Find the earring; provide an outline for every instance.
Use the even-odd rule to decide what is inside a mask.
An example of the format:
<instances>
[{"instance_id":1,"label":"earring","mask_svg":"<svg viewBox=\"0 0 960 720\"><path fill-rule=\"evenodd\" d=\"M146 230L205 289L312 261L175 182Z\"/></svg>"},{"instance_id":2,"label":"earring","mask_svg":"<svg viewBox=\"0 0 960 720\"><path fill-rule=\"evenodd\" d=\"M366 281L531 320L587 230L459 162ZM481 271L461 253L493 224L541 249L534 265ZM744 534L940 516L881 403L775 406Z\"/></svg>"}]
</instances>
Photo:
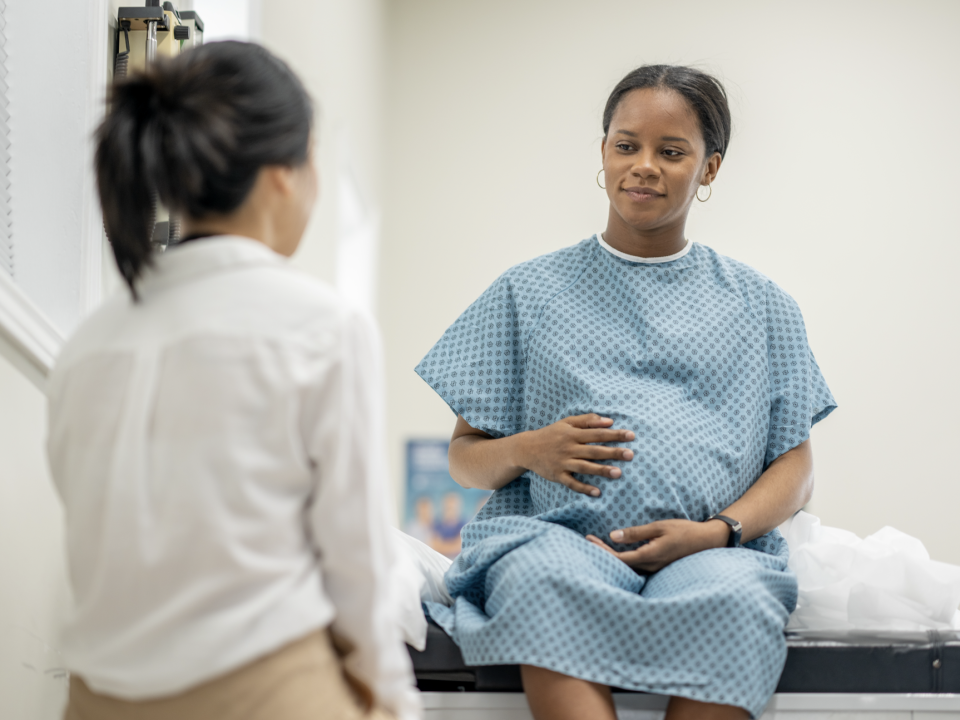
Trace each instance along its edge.
<instances>
[{"instance_id":1,"label":"earring","mask_svg":"<svg viewBox=\"0 0 960 720\"><path fill-rule=\"evenodd\" d=\"M701 185L698 189L696 193L697 200L701 202L707 202L712 195L712 184L708 184L708 194L705 199L700 197L700 187L704 187Z\"/></svg>"},{"instance_id":2,"label":"earring","mask_svg":"<svg viewBox=\"0 0 960 720\"><path fill-rule=\"evenodd\" d=\"M600 188L605 190L605 186L600 183L600 174L605 171L601 168L598 172L596 177L596 181L597 183Z\"/></svg>"}]
</instances>

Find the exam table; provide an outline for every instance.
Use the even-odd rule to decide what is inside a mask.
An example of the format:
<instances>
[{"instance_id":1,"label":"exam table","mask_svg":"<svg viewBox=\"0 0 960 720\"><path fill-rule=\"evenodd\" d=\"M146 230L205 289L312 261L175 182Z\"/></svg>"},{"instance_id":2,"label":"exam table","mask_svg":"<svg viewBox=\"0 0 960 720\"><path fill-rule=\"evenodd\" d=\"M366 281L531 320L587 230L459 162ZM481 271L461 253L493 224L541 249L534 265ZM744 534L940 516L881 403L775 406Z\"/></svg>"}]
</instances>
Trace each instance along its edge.
<instances>
[{"instance_id":1,"label":"exam table","mask_svg":"<svg viewBox=\"0 0 960 720\"><path fill-rule=\"evenodd\" d=\"M815 718L853 720L933 720L960 719L960 631L952 630L923 633L821 633L815 636L788 634L788 657L776 693L763 716L763 720L811 720ZM425 651L410 650L417 681L423 697L426 720L530 720L530 715L522 690L519 666L467 667L457 646L437 624L429 623ZM614 691L619 720L656 720L663 717L667 697Z\"/></svg>"}]
</instances>

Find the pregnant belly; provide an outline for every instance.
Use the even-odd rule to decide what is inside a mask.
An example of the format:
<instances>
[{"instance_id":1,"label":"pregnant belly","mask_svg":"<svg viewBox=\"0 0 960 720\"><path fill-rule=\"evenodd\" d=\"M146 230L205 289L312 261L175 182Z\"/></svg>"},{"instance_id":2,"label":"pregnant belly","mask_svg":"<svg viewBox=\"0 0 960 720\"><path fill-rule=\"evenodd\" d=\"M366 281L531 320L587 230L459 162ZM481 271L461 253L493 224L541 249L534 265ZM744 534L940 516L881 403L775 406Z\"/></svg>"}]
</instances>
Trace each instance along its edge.
<instances>
[{"instance_id":1,"label":"pregnant belly","mask_svg":"<svg viewBox=\"0 0 960 720\"><path fill-rule=\"evenodd\" d=\"M577 476L579 480L601 488L601 496L596 498L580 493L536 475L531 477L530 492L535 512L543 520L560 524L584 535L593 534L609 542L609 533L616 529L641 525L664 519L685 519L701 521L731 504L743 494L753 480L731 470L728 456L710 452L690 457L691 448L684 448L686 463L661 456L655 460L650 453L637 452L632 462L616 464L624 471L621 478L615 480L593 476Z\"/></svg>"},{"instance_id":2,"label":"pregnant belly","mask_svg":"<svg viewBox=\"0 0 960 720\"><path fill-rule=\"evenodd\" d=\"M594 534L607 541L610 532L616 529L645 524L656 520L674 518L701 519L697 510L705 505L703 498L686 492L686 501L669 482L652 482L641 474L634 472L625 472L620 479L614 480L592 477L578 477L583 481L601 487L601 496L596 498L573 491L564 486L534 475L531 481L530 490L535 509L541 519L568 527L583 535Z\"/></svg>"}]
</instances>

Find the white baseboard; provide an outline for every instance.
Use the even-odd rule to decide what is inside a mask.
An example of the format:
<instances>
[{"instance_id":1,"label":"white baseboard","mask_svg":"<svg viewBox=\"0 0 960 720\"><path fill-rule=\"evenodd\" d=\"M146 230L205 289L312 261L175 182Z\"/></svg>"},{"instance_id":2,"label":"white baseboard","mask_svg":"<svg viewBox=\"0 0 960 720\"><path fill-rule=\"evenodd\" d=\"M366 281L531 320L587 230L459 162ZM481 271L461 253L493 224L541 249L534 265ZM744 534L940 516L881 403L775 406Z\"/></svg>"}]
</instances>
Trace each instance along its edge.
<instances>
[{"instance_id":1,"label":"white baseboard","mask_svg":"<svg viewBox=\"0 0 960 720\"><path fill-rule=\"evenodd\" d=\"M775 695L760 720L914 720L960 720L960 694L857 694L785 693ZM426 720L533 720L523 693L450 692L423 692L421 696L424 704ZM616 692L615 697L619 720L663 720L668 698L663 696Z\"/></svg>"}]
</instances>

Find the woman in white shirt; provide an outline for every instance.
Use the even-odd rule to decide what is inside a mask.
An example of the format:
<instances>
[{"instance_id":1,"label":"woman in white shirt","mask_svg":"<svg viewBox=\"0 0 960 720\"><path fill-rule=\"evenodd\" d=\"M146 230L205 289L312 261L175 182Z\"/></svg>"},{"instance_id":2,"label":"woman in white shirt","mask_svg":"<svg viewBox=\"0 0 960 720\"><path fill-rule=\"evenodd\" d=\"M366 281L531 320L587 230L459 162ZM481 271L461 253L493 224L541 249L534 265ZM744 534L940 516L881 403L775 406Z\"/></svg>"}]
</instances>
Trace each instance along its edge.
<instances>
[{"instance_id":1,"label":"woman in white shirt","mask_svg":"<svg viewBox=\"0 0 960 720\"><path fill-rule=\"evenodd\" d=\"M105 304L72 336L58 362L49 386L49 460L66 512L69 566L76 606L63 635L63 653L72 675L68 720L188 719L313 720L371 717L385 712L404 720L419 716L418 699L391 597L393 561L387 539L385 472L382 461L381 353L372 323L344 305L330 288L292 269L286 261L300 241L318 191L311 150L312 109L304 88L286 65L256 44L211 43L118 84L98 138L96 168L105 223L120 272L131 290ZM186 241L161 255L150 244L156 200L181 217Z\"/></svg>"}]
</instances>

